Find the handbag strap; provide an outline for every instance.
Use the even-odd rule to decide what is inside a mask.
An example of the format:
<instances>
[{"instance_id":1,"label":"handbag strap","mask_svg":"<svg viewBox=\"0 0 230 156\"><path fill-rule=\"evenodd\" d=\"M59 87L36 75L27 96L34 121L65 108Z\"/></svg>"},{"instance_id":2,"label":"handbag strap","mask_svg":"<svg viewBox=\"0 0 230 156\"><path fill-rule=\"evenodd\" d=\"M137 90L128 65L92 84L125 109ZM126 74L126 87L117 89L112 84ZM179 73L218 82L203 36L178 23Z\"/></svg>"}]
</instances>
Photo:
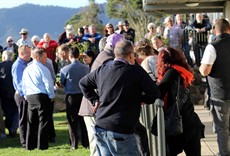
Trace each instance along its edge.
<instances>
[{"instance_id":1,"label":"handbag strap","mask_svg":"<svg viewBox=\"0 0 230 156\"><path fill-rule=\"evenodd\" d=\"M180 87L180 76L178 76L178 82L177 91L176 102L178 113L179 116L180 114L180 108L179 107L180 101L179 97L180 99L179 95Z\"/></svg>"}]
</instances>

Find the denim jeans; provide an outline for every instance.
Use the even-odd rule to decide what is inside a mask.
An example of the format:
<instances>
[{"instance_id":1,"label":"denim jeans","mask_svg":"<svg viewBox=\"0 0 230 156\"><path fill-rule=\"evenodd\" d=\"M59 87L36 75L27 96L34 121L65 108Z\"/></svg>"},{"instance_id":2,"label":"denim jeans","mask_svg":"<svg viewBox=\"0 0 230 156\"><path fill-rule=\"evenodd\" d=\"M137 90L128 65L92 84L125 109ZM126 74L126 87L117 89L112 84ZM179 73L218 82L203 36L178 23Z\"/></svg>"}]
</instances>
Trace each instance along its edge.
<instances>
[{"instance_id":1,"label":"denim jeans","mask_svg":"<svg viewBox=\"0 0 230 156\"><path fill-rule=\"evenodd\" d=\"M230 100L226 101L219 100L215 100L211 99L211 106L210 110L213 120L213 129L216 134L217 132L217 140L218 144L219 152L221 156L230 156L230 130Z\"/></svg>"},{"instance_id":2,"label":"denim jeans","mask_svg":"<svg viewBox=\"0 0 230 156\"><path fill-rule=\"evenodd\" d=\"M105 130L96 126L95 128L96 134L96 144L99 150L99 152L101 155L102 156L113 156L111 155L118 156L140 156L139 146L137 142L137 138L136 138L135 134L123 134Z\"/></svg>"}]
</instances>

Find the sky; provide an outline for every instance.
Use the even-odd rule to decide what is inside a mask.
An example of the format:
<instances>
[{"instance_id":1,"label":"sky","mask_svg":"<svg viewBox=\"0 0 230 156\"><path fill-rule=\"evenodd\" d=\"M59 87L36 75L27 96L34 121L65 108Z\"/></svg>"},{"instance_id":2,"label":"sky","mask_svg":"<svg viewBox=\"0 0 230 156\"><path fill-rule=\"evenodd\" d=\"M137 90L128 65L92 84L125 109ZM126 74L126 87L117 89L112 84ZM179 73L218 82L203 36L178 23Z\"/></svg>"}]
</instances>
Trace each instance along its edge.
<instances>
[{"instance_id":1,"label":"sky","mask_svg":"<svg viewBox=\"0 0 230 156\"><path fill-rule=\"evenodd\" d=\"M43 6L48 5L58 6L65 7L76 8L84 6L86 6L90 3L89 2L88 0L0 0L0 8L10 8L14 7L27 3L43 5ZM107 2L107 0L95 0L96 3L102 3Z\"/></svg>"}]
</instances>

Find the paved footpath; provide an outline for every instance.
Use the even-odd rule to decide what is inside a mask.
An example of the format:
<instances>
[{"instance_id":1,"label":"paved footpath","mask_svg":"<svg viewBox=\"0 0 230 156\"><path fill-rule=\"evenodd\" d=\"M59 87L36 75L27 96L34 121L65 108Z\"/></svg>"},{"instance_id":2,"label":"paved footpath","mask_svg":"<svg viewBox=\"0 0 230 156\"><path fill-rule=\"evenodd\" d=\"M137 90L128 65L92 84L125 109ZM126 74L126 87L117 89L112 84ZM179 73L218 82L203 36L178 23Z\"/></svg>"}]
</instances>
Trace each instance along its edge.
<instances>
[{"instance_id":1,"label":"paved footpath","mask_svg":"<svg viewBox=\"0 0 230 156\"><path fill-rule=\"evenodd\" d=\"M196 105L195 108L196 113L198 114L201 120L205 125L205 139L204 137L201 141L202 150L201 148L201 155L204 156L216 156L216 154L218 151L218 149L216 139L216 135L212 130L212 120L209 114L209 111L205 109L204 109L203 105ZM183 153L179 155L177 156L187 156Z\"/></svg>"}]
</instances>

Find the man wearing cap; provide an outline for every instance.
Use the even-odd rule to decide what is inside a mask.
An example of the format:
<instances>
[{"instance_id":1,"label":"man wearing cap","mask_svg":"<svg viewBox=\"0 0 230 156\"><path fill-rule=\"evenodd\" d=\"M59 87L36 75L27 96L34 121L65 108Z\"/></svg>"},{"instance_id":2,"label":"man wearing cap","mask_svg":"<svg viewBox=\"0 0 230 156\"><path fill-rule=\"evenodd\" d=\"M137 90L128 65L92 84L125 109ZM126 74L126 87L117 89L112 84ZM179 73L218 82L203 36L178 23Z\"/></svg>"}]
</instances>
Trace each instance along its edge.
<instances>
[{"instance_id":1,"label":"man wearing cap","mask_svg":"<svg viewBox=\"0 0 230 156\"><path fill-rule=\"evenodd\" d=\"M123 25L122 21L119 21L117 25L118 29L119 30L114 31L117 32L115 33L122 34L122 31L124 31L123 26Z\"/></svg>"},{"instance_id":2,"label":"man wearing cap","mask_svg":"<svg viewBox=\"0 0 230 156\"><path fill-rule=\"evenodd\" d=\"M125 39L129 40L133 43L134 43L135 37L135 30L129 27L129 22L126 20L123 25L124 31L121 32L121 33L124 37Z\"/></svg>"},{"instance_id":3,"label":"man wearing cap","mask_svg":"<svg viewBox=\"0 0 230 156\"><path fill-rule=\"evenodd\" d=\"M10 50L13 51L14 55L14 60L16 60L18 56L18 47L14 42L13 38L10 36L6 39L7 45L3 50L3 51L8 50L6 51Z\"/></svg>"},{"instance_id":4,"label":"man wearing cap","mask_svg":"<svg viewBox=\"0 0 230 156\"><path fill-rule=\"evenodd\" d=\"M176 49L181 50L182 48L182 44L183 30L179 27L181 26L175 25L174 24L172 19L169 15L166 19L165 17L164 23L166 27L165 27L163 35L166 40L167 38L169 42L169 46Z\"/></svg>"},{"instance_id":5,"label":"man wearing cap","mask_svg":"<svg viewBox=\"0 0 230 156\"><path fill-rule=\"evenodd\" d=\"M99 154L97 152L96 149L96 144L94 136L94 132L93 128L95 125L95 118L94 114L93 107L90 101L83 97L81 104L80 110L79 111L79 115L84 116L84 119L88 133L89 142L90 146L90 156L94 156ZM106 64L114 60L115 56L113 51L115 46L118 41L124 40L123 35L115 33L108 37L106 41L106 45L103 51L102 50L96 58L91 68L91 72L95 70L103 64Z\"/></svg>"},{"instance_id":6,"label":"man wearing cap","mask_svg":"<svg viewBox=\"0 0 230 156\"><path fill-rule=\"evenodd\" d=\"M21 39L18 40L16 44L20 47L22 45L26 45L30 47L32 47L32 44L29 38L28 37L29 32L28 31L26 28L22 28L20 32L18 33L21 35Z\"/></svg>"}]
</instances>

